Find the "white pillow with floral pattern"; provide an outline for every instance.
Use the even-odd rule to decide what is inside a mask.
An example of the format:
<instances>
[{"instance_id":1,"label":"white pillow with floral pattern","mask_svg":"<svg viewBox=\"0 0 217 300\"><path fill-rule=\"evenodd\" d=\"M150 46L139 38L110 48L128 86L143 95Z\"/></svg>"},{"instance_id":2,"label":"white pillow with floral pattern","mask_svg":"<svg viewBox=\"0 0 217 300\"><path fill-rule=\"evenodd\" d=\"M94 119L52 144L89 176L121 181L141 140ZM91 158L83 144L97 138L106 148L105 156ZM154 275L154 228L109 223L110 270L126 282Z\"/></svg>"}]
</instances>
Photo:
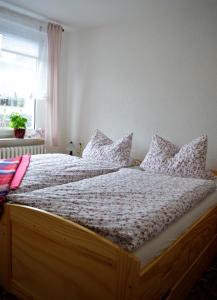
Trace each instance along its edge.
<instances>
[{"instance_id":1,"label":"white pillow with floral pattern","mask_svg":"<svg viewBox=\"0 0 217 300\"><path fill-rule=\"evenodd\" d=\"M213 179L211 172L206 169L206 158L208 142L208 139L206 135L203 135L195 139L189 143L185 145L180 148L177 146L157 135L152 136L152 140L149 151L140 166L143 170L151 172L176 176L197 178L208 179Z\"/></svg>"},{"instance_id":2,"label":"white pillow with floral pattern","mask_svg":"<svg viewBox=\"0 0 217 300\"><path fill-rule=\"evenodd\" d=\"M120 167L124 167L129 166L131 162L130 155L132 144L132 140L133 132L129 135L122 138L116 142L114 142L100 131L98 128L85 148L82 154L82 158L98 161L102 161L105 163L110 163L116 165Z\"/></svg>"}]
</instances>

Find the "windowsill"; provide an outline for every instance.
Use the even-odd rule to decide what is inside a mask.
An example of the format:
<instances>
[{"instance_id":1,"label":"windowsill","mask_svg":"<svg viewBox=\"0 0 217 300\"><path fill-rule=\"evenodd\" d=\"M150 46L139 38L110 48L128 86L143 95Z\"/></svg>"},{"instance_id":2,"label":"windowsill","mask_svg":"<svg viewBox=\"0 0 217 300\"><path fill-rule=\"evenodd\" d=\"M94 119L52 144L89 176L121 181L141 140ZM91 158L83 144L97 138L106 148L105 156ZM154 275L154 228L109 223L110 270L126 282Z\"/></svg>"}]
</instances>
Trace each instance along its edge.
<instances>
[{"instance_id":1,"label":"windowsill","mask_svg":"<svg viewBox=\"0 0 217 300\"><path fill-rule=\"evenodd\" d=\"M14 134L14 130L11 128L0 128L0 139L2 139L13 138Z\"/></svg>"},{"instance_id":2,"label":"windowsill","mask_svg":"<svg viewBox=\"0 0 217 300\"><path fill-rule=\"evenodd\" d=\"M0 148L5 147L21 146L34 145L42 145L44 144L44 140L43 139L33 138L26 138L22 139L12 138L0 138Z\"/></svg>"}]
</instances>

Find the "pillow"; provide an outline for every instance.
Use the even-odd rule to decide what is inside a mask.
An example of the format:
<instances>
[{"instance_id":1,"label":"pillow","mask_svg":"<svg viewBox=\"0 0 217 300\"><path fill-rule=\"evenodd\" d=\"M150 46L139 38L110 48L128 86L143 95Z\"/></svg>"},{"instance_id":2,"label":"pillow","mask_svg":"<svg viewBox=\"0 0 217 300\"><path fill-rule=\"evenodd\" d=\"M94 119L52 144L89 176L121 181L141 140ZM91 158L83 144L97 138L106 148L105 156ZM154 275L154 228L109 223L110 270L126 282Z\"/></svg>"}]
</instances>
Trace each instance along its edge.
<instances>
[{"instance_id":1,"label":"pillow","mask_svg":"<svg viewBox=\"0 0 217 300\"><path fill-rule=\"evenodd\" d=\"M207 136L203 135L195 139L188 144L184 145L180 149L175 145L168 141L162 138L155 134L152 139L151 145L149 151L140 166L143 170L151 172L184 177L189 177L207 179L212 179L211 173L206 168L206 159L208 140Z\"/></svg>"},{"instance_id":2,"label":"pillow","mask_svg":"<svg viewBox=\"0 0 217 300\"><path fill-rule=\"evenodd\" d=\"M82 157L86 159L100 161L117 165L120 167L124 167L129 166L130 162L130 155L132 143L132 138L133 134L132 133L128 136L122 138L116 142L114 142L100 131L101 130L96 130L95 134L94 134L82 153Z\"/></svg>"}]
</instances>

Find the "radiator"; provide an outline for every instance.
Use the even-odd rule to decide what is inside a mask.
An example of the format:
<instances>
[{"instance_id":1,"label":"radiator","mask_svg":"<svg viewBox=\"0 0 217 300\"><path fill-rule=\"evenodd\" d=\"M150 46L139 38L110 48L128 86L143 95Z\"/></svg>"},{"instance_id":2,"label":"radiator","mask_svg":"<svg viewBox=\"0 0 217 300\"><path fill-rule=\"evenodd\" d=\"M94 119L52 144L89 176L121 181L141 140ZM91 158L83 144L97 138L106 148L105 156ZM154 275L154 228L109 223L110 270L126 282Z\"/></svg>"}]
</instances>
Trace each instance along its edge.
<instances>
[{"instance_id":1,"label":"radiator","mask_svg":"<svg viewBox=\"0 0 217 300\"><path fill-rule=\"evenodd\" d=\"M31 155L38 154L42 154L46 153L45 146L43 145L29 145L27 146L7 147L0 148L0 159L11 158L22 155L27 154L33 154Z\"/></svg>"}]
</instances>

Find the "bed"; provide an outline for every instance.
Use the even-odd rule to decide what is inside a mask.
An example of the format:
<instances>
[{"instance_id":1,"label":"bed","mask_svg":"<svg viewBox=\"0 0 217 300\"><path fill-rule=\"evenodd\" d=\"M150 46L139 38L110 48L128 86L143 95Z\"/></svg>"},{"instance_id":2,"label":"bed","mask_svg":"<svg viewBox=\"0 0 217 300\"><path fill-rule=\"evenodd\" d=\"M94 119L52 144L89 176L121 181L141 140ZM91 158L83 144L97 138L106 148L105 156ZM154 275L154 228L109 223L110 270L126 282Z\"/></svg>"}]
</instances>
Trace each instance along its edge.
<instances>
[{"instance_id":1,"label":"bed","mask_svg":"<svg viewBox=\"0 0 217 300\"><path fill-rule=\"evenodd\" d=\"M23 299L92 299L97 300L124 299L183 299L195 281L210 261L217 251L216 227L217 223L217 194L211 181L199 180L199 186L194 186L195 180L191 183L197 191L196 195L189 203L188 198L190 190L186 179L176 181L179 186L186 185L184 196L188 208L184 215L179 215L179 221L186 223L182 218L186 217L186 213L196 208L197 212L194 217L173 239L165 248L149 257L142 258L141 247L136 248L133 242L129 245L132 251L126 250L127 244L122 247L109 239L110 234L99 234L79 224L52 213L52 208L46 207L46 211L29 206L33 196L39 203L39 208L43 197L52 199L57 204L64 194L64 186L74 194L74 199L83 203L87 196L87 189L90 203L96 196L91 193L102 178L102 189L113 187L109 200L113 199L117 180L122 175L121 185L129 188L122 196L127 198L130 188L132 193L136 196L136 183L142 175L138 173L143 171L125 169L113 173L59 186L51 187L27 193L10 196L11 203L6 204L4 214L0 224L0 239L1 245L0 268L0 282L6 290L10 291ZM170 224L166 224L164 231L168 230L176 223L172 220ZM166 188L169 182L166 178L161 188ZM201 209L197 208L204 202L209 203ZM209 191L200 187L204 182ZM153 230L152 235L152 242L157 236ZM98 194L99 200L103 199L102 191ZM132 186L128 185L126 178L130 179ZM160 179L155 178L155 182L159 185ZM201 199L197 199L197 195L201 195ZM174 181L170 187L174 186ZM136 245L143 246L138 244L139 238ZM171 209L171 205L167 208Z\"/></svg>"},{"instance_id":2,"label":"bed","mask_svg":"<svg viewBox=\"0 0 217 300\"><path fill-rule=\"evenodd\" d=\"M20 193L27 192L47 187L76 181L116 171L120 168L111 163L100 163L93 161L87 160L74 156L58 153L53 154L48 154L32 155L30 163L26 173L19 188L12 193Z\"/></svg>"}]
</instances>

